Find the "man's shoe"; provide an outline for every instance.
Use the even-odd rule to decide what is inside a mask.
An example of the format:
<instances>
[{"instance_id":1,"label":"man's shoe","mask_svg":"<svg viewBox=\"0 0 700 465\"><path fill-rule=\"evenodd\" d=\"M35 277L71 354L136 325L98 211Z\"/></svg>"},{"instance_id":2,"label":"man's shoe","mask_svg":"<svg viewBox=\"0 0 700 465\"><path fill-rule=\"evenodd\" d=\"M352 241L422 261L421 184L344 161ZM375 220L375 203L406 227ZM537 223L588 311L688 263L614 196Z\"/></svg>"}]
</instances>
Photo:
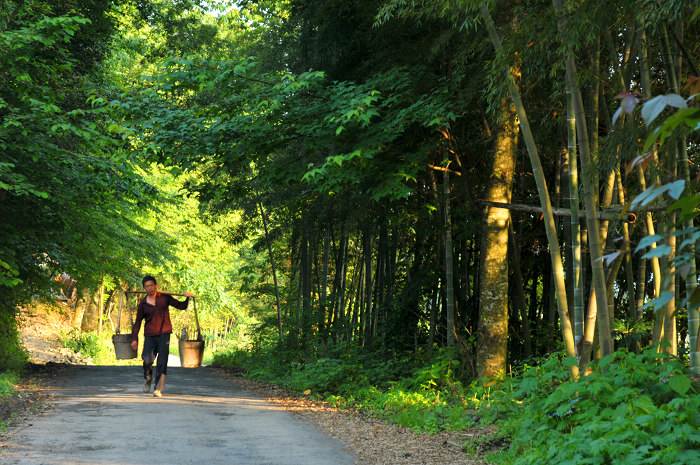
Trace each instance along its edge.
<instances>
[{"instance_id":1,"label":"man's shoe","mask_svg":"<svg viewBox=\"0 0 700 465\"><path fill-rule=\"evenodd\" d=\"M153 396L156 397L160 397L158 398L162 397L161 391L157 389L155 390L154 391Z\"/></svg>"},{"instance_id":2,"label":"man's shoe","mask_svg":"<svg viewBox=\"0 0 700 465\"><path fill-rule=\"evenodd\" d=\"M151 385L152 381L152 378L147 378L143 386L143 392L146 393L150 392Z\"/></svg>"}]
</instances>

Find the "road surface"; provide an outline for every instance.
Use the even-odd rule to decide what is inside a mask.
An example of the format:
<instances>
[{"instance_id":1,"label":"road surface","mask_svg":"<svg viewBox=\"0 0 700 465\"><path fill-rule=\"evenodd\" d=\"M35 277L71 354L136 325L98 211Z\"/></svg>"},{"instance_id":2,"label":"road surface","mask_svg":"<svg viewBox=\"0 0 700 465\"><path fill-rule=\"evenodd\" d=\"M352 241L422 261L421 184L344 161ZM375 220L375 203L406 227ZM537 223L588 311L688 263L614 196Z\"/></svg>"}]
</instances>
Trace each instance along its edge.
<instances>
[{"instance_id":1,"label":"road surface","mask_svg":"<svg viewBox=\"0 0 700 465\"><path fill-rule=\"evenodd\" d=\"M24 465L71 465L75 464L106 465L216 464L237 465L346 465L355 464L358 459L346 451L338 441L319 432L313 425L303 422L282 409L251 393L238 389L231 380L219 377L214 368L202 367L193 369L169 367L166 388L162 399L143 393L140 367L73 366L61 373L60 388L55 388L56 402L54 407L6 433L0 440L0 463Z\"/></svg>"}]
</instances>

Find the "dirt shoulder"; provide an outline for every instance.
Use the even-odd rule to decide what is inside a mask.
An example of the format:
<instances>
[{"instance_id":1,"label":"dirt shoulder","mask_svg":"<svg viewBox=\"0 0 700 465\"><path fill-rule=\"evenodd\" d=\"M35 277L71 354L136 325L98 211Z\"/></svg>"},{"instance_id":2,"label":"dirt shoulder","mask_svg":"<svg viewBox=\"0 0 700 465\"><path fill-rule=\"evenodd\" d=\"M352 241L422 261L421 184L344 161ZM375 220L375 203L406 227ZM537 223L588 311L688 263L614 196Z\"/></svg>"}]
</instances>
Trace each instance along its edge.
<instances>
[{"instance_id":1,"label":"dirt shoulder","mask_svg":"<svg viewBox=\"0 0 700 465\"><path fill-rule=\"evenodd\" d=\"M37 305L22 308L18 317L20 339L29 355L29 364L25 367L23 376L14 394L0 399L0 422L10 426L31 420L31 417L50 407L52 396L46 393L58 374L70 365L82 365L91 364L90 360L64 347L60 341L61 336L72 330L67 310L60 302L53 306Z\"/></svg>"},{"instance_id":2,"label":"dirt shoulder","mask_svg":"<svg viewBox=\"0 0 700 465\"><path fill-rule=\"evenodd\" d=\"M495 431L490 428L475 428L464 431L444 431L433 435L426 433L417 434L409 428L389 423L381 419L374 418L362 413L334 408L324 402L318 402L283 389L282 387L243 378L229 370L222 370L223 375L234 379L236 384L246 390L252 391L307 421L314 423L321 431L346 443L351 451L360 457L365 464L388 465L406 465L423 464L427 465L486 464L482 457L491 450L504 446L500 442L492 443L488 440ZM465 445L478 440L480 447L465 447Z\"/></svg>"}]
</instances>

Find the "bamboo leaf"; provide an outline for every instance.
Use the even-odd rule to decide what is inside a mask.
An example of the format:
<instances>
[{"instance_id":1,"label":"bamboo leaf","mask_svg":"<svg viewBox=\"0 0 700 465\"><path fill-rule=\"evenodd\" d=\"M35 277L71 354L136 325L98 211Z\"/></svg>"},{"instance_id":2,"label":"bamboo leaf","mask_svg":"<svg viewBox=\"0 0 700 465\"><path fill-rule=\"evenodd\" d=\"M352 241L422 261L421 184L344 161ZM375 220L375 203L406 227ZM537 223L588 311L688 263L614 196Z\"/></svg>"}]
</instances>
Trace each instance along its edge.
<instances>
[{"instance_id":1,"label":"bamboo leaf","mask_svg":"<svg viewBox=\"0 0 700 465\"><path fill-rule=\"evenodd\" d=\"M666 95L660 95L651 99L642 106L642 117L648 127L660 113L668 106L672 106L678 108L687 108L687 104L684 98L677 94L670 94Z\"/></svg>"},{"instance_id":2,"label":"bamboo leaf","mask_svg":"<svg viewBox=\"0 0 700 465\"><path fill-rule=\"evenodd\" d=\"M685 188L685 179L680 179L663 187L667 188L669 195L673 198L677 200L679 199L681 195Z\"/></svg>"},{"instance_id":3,"label":"bamboo leaf","mask_svg":"<svg viewBox=\"0 0 700 465\"><path fill-rule=\"evenodd\" d=\"M700 304L700 287L696 287L690 296L688 300L689 303L692 308L697 308Z\"/></svg>"},{"instance_id":4,"label":"bamboo leaf","mask_svg":"<svg viewBox=\"0 0 700 465\"><path fill-rule=\"evenodd\" d=\"M656 234L648 236L647 236L641 239L634 252L638 252L643 249L650 246L656 242L660 241L663 237L663 236Z\"/></svg>"},{"instance_id":5,"label":"bamboo leaf","mask_svg":"<svg viewBox=\"0 0 700 465\"><path fill-rule=\"evenodd\" d=\"M646 259L651 258L658 258L667 256L672 252L672 248L667 245L662 244L644 254L642 258Z\"/></svg>"},{"instance_id":6,"label":"bamboo leaf","mask_svg":"<svg viewBox=\"0 0 700 465\"><path fill-rule=\"evenodd\" d=\"M674 298L674 293L669 291L662 291L660 296L644 304L643 309L650 308L648 307L655 306L656 310L662 307L669 302Z\"/></svg>"},{"instance_id":7,"label":"bamboo leaf","mask_svg":"<svg viewBox=\"0 0 700 465\"><path fill-rule=\"evenodd\" d=\"M604 262L605 266L609 266L621 253L620 251L617 251L612 253L603 255L596 260L597 261L604 260Z\"/></svg>"}]
</instances>

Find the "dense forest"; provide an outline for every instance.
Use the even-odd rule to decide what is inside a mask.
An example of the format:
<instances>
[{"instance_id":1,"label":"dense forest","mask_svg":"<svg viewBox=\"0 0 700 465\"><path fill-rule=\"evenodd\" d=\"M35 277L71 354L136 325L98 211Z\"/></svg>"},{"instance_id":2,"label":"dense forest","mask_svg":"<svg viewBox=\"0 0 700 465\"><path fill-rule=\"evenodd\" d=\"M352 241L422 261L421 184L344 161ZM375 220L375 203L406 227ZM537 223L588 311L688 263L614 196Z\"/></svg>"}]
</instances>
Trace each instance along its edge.
<instances>
[{"instance_id":1,"label":"dense forest","mask_svg":"<svg viewBox=\"0 0 700 465\"><path fill-rule=\"evenodd\" d=\"M700 2L688 0L599 2L339 0L220 1L176 0L8 0L0 6L0 262L0 369L19 369L26 359L17 335L18 309L35 299L59 294L62 274L70 283L75 328L94 331L122 290L139 289L142 274L157 274L171 291L189 289L200 296L205 336L225 348L214 359L243 366L262 379L288 379L347 402L349 383L388 388L401 379L413 380L414 387L447 393L525 375L517 395L550 394L564 380L597 379L608 388L589 382L588 414L604 416L624 405L637 415L670 415L662 406L678 395L689 412L700 406L692 376L700 374L700 296L696 268L700 127ZM697 459L698 432L671 439L676 455L654 455L658 444L638 453L650 463L685 463ZM614 454L635 454L611 446L602 462L578 462L551 449L538 452L541 463L625 463ZM579 384L545 406L562 416L585 391ZM605 380L613 365L645 372L639 379ZM566 432L589 438L598 433L574 428L596 423L587 417L567 424ZM664 377L675 380L647 395L648 406L632 401ZM546 370L560 370L534 388L530 367ZM700 419L692 414L676 421L697 431ZM446 428L448 414L434 414Z\"/></svg>"}]
</instances>

